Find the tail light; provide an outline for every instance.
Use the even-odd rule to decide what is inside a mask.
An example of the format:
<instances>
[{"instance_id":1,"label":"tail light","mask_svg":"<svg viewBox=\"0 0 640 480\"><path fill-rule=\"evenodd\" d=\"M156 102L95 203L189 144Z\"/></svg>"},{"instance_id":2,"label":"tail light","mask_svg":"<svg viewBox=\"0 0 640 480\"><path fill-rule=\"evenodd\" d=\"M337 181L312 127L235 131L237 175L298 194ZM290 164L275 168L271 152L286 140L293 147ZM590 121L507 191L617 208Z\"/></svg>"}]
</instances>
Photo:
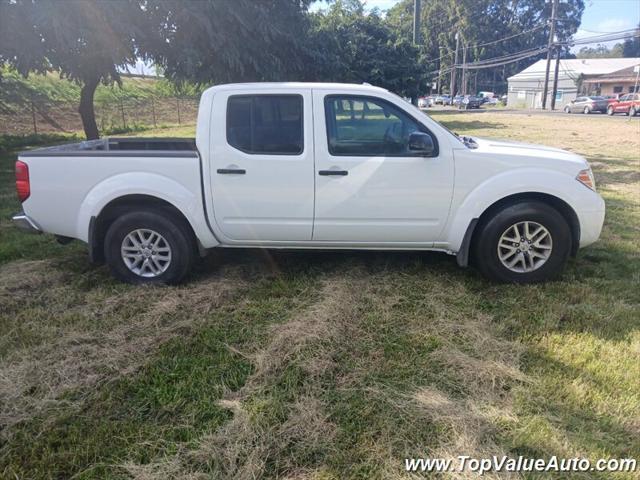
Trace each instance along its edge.
<instances>
[{"instance_id":1,"label":"tail light","mask_svg":"<svg viewBox=\"0 0 640 480\"><path fill-rule=\"evenodd\" d=\"M20 202L24 202L30 195L30 189L29 172L28 165L21 161L17 161L15 165L16 185L17 194Z\"/></svg>"}]
</instances>

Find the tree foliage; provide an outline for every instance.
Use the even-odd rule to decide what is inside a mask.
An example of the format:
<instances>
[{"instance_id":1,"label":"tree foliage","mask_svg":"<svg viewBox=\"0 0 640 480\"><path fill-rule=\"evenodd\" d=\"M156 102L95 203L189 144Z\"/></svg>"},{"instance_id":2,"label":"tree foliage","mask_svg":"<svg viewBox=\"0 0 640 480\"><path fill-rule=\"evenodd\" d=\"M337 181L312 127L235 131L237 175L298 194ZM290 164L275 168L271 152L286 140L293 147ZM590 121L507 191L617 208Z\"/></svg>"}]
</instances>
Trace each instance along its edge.
<instances>
[{"instance_id":1,"label":"tree foliage","mask_svg":"<svg viewBox=\"0 0 640 480\"><path fill-rule=\"evenodd\" d=\"M402 95L413 96L426 87L419 82L424 82L423 72L418 61L419 49L412 45L410 39L399 35L381 16L377 11L366 13L358 0L338 0L325 12L314 13L310 17L310 27L306 45L306 55L310 56L309 67L304 73L305 78L320 81L367 83L383 87Z\"/></svg>"},{"instance_id":2,"label":"tree foliage","mask_svg":"<svg viewBox=\"0 0 640 480\"><path fill-rule=\"evenodd\" d=\"M613 47L609 47L605 45L599 44L594 47L590 47L586 46L582 47L576 55L576 58L584 59L601 58L618 58L623 57L623 43L616 43Z\"/></svg>"},{"instance_id":3,"label":"tree foliage","mask_svg":"<svg viewBox=\"0 0 640 480\"><path fill-rule=\"evenodd\" d=\"M109 0L0 0L0 66L5 63L23 74L53 70L82 86L80 111L88 139L98 136L93 110L93 96L98 83L120 82L119 70L141 58L153 60L176 85L187 82L203 85L226 82L301 80L350 82L369 82L409 97L426 92L432 80L446 86L450 69L454 63L455 35L459 32L461 40L459 64L465 52L468 62L512 54L524 50L547 46L552 2L544 0L422 0L422 45L412 45L413 0L401 0L384 15L376 10L367 12L359 0L333 0L320 12L308 12L312 0ZM504 91L507 77L538 59L533 57L496 68L475 71L468 76L469 89ZM579 26L585 0L566 0L559 4L557 37L561 41L569 40ZM623 55L638 51L638 38L623 42Z\"/></svg>"},{"instance_id":4,"label":"tree foliage","mask_svg":"<svg viewBox=\"0 0 640 480\"><path fill-rule=\"evenodd\" d=\"M6 64L14 68L23 75L33 72L57 71L63 77L82 85L79 110L87 138L98 138L98 133L93 106L93 97L96 87L101 83L120 82L119 68L135 62L139 54L135 44L144 37L144 15L137 0L118 0L106 2L95 0L0 0L0 64Z\"/></svg>"},{"instance_id":5,"label":"tree foliage","mask_svg":"<svg viewBox=\"0 0 640 480\"><path fill-rule=\"evenodd\" d=\"M629 38L625 39L622 45L622 56L627 58L631 58L640 57L640 24L638 24L633 36Z\"/></svg>"},{"instance_id":6,"label":"tree foliage","mask_svg":"<svg viewBox=\"0 0 640 480\"><path fill-rule=\"evenodd\" d=\"M544 0L431 0L422 2L421 31L423 40L422 50L425 71L445 70L454 64L455 34L460 33L460 50L458 63L462 63L463 52L466 47L467 62L498 57L537 47L545 47L548 41L551 12L551 2ZM504 90L507 78L545 55L541 55L495 68L477 71L472 74L474 83L478 90ZM584 8L584 0L568 0L559 4L557 37L560 42L569 39L578 29ZM413 15L413 0L401 0L387 12L387 20L402 37L411 38Z\"/></svg>"},{"instance_id":7,"label":"tree foliage","mask_svg":"<svg viewBox=\"0 0 640 480\"><path fill-rule=\"evenodd\" d=\"M301 43L305 33L307 7L311 0L210 0L185 3L181 0L147 0L145 12L152 30L156 32L162 41L140 45L163 68L165 76L177 81L187 80L199 83L279 80L292 78L299 73L303 65Z\"/></svg>"}]
</instances>

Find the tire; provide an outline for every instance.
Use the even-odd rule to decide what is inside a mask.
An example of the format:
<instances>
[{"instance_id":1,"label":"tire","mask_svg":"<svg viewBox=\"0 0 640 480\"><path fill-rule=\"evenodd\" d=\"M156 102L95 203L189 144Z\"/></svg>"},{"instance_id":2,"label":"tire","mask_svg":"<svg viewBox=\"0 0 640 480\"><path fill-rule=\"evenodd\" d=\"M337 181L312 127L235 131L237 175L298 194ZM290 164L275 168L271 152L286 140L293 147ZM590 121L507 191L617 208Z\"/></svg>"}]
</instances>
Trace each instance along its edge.
<instances>
[{"instance_id":1,"label":"tire","mask_svg":"<svg viewBox=\"0 0 640 480\"><path fill-rule=\"evenodd\" d=\"M591 111L589 107L585 107L583 111L583 113L587 115L591 113Z\"/></svg>"},{"instance_id":2,"label":"tire","mask_svg":"<svg viewBox=\"0 0 640 480\"><path fill-rule=\"evenodd\" d=\"M635 107L630 107L629 112L629 116L632 117L636 115L637 113Z\"/></svg>"},{"instance_id":3,"label":"tire","mask_svg":"<svg viewBox=\"0 0 640 480\"><path fill-rule=\"evenodd\" d=\"M484 276L494 281L510 283L534 283L550 280L560 275L566 264L572 248L572 237L568 223L559 212L547 204L537 201L523 201L502 208L481 221L474 236L472 249L474 263ZM513 244L505 249L498 246L506 244L505 237L515 238L513 225L519 225L518 230L524 234L523 222L528 222L529 233L534 234L541 225L548 235L543 231L536 236L530 235L533 244L517 243L518 247ZM521 259L510 269L502 262L511 263L517 256ZM534 248L535 238L540 238L540 248ZM517 248L513 257L509 257L512 248ZM534 253L524 253L519 249L526 249ZM542 255L548 255L545 259L535 255ZM503 261L499 258L503 254Z\"/></svg>"},{"instance_id":4,"label":"tire","mask_svg":"<svg viewBox=\"0 0 640 480\"><path fill-rule=\"evenodd\" d=\"M176 217L173 213L158 209L149 209L130 212L119 217L111 224L106 233L104 245L106 261L114 277L124 282L134 284L177 284L190 272L195 258L195 240L185 220ZM137 248L135 243L149 247L145 249ZM150 247L151 243L144 245L144 241L155 242L155 246ZM162 238L155 237L149 232L153 232ZM127 251L127 260L123 257ZM158 248L157 252L151 248ZM133 266L128 266L126 262ZM146 262L146 266L141 265Z\"/></svg>"},{"instance_id":5,"label":"tire","mask_svg":"<svg viewBox=\"0 0 640 480\"><path fill-rule=\"evenodd\" d=\"M567 114L570 114L571 112L569 106L565 106L564 108L564 112Z\"/></svg>"},{"instance_id":6,"label":"tire","mask_svg":"<svg viewBox=\"0 0 640 480\"><path fill-rule=\"evenodd\" d=\"M614 111L613 107L611 106L609 106L606 111L607 115L612 116L613 116L615 112Z\"/></svg>"}]
</instances>

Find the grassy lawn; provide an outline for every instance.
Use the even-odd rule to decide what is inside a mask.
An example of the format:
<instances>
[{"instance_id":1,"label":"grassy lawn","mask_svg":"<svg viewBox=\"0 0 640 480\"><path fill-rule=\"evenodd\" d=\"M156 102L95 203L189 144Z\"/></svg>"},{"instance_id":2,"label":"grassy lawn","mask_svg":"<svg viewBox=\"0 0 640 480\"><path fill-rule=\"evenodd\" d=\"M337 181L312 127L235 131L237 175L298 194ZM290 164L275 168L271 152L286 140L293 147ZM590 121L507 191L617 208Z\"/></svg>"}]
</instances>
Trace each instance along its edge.
<instances>
[{"instance_id":1,"label":"grassy lawn","mask_svg":"<svg viewBox=\"0 0 640 480\"><path fill-rule=\"evenodd\" d=\"M214 252L200 265L187 285L163 288L134 287L113 282L105 268L90 267L82 244L59 246L49 236L33 237L13 231L6 217L19 208L13 189L13 153L0 157L0 478L244 478L333 479L410 478L404 470L404 457L519 455L534 457L640 457L640 122L603 118L529 116L499 113L482 114L434 113L434 117L461 134L511 139L556 146L578 152L590 160L608 209L602 239L571 260L561 281L535 286L492 285L471 269L458 269L453 257L434 253L291 253L231 250ZM635 474L586 473L557 475L541 474L534 478L635 478ZM193 126L152 131L153 136L192 136Z\"/></svg>"}]
</instances>

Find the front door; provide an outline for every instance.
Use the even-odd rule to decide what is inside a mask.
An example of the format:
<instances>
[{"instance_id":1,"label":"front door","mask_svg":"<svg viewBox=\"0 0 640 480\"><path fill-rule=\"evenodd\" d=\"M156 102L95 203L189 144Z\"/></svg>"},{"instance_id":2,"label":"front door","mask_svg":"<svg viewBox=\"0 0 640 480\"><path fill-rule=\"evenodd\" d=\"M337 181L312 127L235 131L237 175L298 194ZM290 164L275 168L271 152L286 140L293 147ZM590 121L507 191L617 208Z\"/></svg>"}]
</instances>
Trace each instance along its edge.
<instances>
[{"instance_id":1,"label":"front door","mask_svg":"<svg viewBox=\"0 0 640 480\"><path fill-rule=\"evenodd\" d=\"M313 240L327 242L345 242L359 244L426 244L438 241L448 215L452 195L454 169L451 148L442 148L437 151L437 138L427 127L405 110L385 99L313 90L316 161L315 177L316 195ZM436 149L430 157L416 155L408 149L409 134L416 131L422 131L432 136Z\"/></svg>"},{"instance_id":2,"label":"front door","mask_svg":"<svg viewBox=\"0 0 640 480\"><path fill-rule=\"evenodd\" d=\"M619 102L615 103L614 106L614 111L617 112L622 112L626 113L627 112L630 105L630 103L631 95L625 95L620 97Z\"/></svg>"},{"instance_id":3,"label":"front door","mask_svg":"<svg viewBox=\"0 0 640 480\"><path fill-rule=\"evenodd\" d=\"M260 89L259 94L244 90L219 92L214 96L211 123L211 177L214 220L227 241L256 242L298 241L311 240L313 219L314 183L312 112L310 89L293 90L289 87L285 91L274 89Z\"/></svg>"}]
</instances>

